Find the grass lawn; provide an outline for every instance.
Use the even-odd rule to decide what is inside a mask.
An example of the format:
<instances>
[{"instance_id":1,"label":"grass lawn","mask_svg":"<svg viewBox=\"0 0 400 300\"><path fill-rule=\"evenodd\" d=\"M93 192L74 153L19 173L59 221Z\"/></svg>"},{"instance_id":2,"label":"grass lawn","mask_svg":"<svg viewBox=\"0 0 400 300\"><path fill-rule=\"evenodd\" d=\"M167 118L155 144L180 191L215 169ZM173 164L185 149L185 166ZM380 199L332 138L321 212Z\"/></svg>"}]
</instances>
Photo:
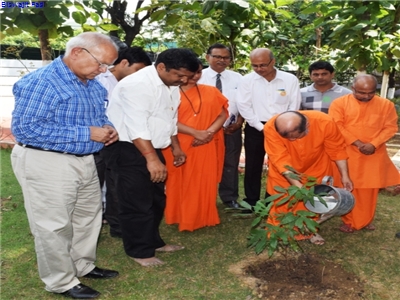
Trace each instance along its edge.
<instances>
[{"instance_id":1,"label":"grass lawn","mask_svg":"<svg viewBox=\"0 0 400 300\"><path fill-rule=\"evenodd\" d=\"M161 232L166 242L182 244L187 249L171 254L159 254L159 257L168 263L158 268L143 268L126 256L123 250L121 240L110 237L107 226L103 226L99 240L97 266L118 270L121 275L115 279L105 280L82 279L82 282L102 292L101 299L132 299L136 300L165 299L241 299L245 300L256 299L251 290L233 274L228 271L230 266L254 255L252 250L246 248L246 239L252 219L237 219L224 211L223 206L218 203L222 223L218 226L201 229L194 232L179 232L176 226L162 225ZM400 197L380 195L375 223L377 230L373 232L362 231L352 234L341 233L337 229L341 221L336 217L322 224L320 233L327 240L324 246L318 247L304 241L301 245L306 252L313 252L342 265L347 270L354 273L365 283L365 299L400 299L400 239L395 239L395 233L400 230ZM10 166L10 150L1 150L1 271L1 299L63 299L63 297L46 292L37 272L35 251L24 208L22 193Z\"/></svg>"}]
</instances>

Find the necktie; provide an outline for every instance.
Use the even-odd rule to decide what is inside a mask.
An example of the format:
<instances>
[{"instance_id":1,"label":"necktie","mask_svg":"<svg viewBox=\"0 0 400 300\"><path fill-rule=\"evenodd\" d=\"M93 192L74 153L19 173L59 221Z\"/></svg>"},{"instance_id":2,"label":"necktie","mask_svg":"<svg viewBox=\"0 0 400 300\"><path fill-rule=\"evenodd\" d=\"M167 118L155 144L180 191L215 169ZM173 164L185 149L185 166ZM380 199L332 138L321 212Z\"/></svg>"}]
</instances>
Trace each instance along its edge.
<instances>
[{"instance_id":1,"label":"necktie","mask_svg":"<svg viewBox=\"0 0 400 300\"><path fill-rule=\"evenodd\" d=\"M220 77L221 77L221 74L218 73L216 79L216 87L221 93L222 91L222 85Z\"/></svg>"}]
</instances>

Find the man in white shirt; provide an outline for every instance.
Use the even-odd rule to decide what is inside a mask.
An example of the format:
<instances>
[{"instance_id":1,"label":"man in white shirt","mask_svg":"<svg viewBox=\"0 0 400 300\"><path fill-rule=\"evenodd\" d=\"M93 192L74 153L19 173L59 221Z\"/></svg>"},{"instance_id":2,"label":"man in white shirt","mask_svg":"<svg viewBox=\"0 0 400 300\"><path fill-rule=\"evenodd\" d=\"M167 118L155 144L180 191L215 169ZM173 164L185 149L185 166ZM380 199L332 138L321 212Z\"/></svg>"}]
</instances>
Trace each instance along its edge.
<instances>
[{"instance_id":1,"label":"man in white shirt","mask_svg":"<svg viewBox=\"0 0 400 300\"><path fill-rule=\"evenodd\" d=\"M112 156L112 147L104 147L95 158L99 179L101 185L102 187L106 181L106 192L105 197L106 202L104 215L104 219L108 222L110 229L110 234L112 237L121 238L122 236L118 218L118 198L115 186L116 180ZM117 60L114 63L113 67L108 70L108 71L97 76L96 79L100 81L107 90L108 94L106 105L107 106L113 90L119 81L125 77L136 72L141 69L152 64L150 58L142 48L138 47L126 47L119 51Z\"/></svg>"},{"instance_id":2,"label":"man in white shirt","mask_svg":"<svg viewBox=\"0 0 400 300\"><path fill-rule=\"evenodd\" d=\"M114 89L107 112L110 119L120 134L120 138L113 151L117 156L117 174L118 178L117 187L120 212L119 219L122 231L122 238L126 254L139 264L145 267L159 265L165 263L154 256L156 251L171 252L183 249L183 246L167 245L162 239L159 232L159 226L163 216L166 201L164 182L167 176L167 171L161 149L171 146L175 166L181 166L185 161L186 157L180 148L177 136L177 110L180 103L180 95L178 87L192 77L199 67L196 55L189 49L167 49L159 54L154 66L149 66L121 80Z\"/></svg>"},{"instance_id":3,"label":"man in white shirt","mask_svg":"<svg viewBox=\"0 0 400 300\"><path fill-rule=\"evenodd\" d=\"M342 96L353 93L351 90L332 82L335 75L334 68L328 61L316 61L309 66L308 71L309 69L310 79L314 82L309 86L305 87L300 90L302 99L301 109L306 110L318 110L327 113L333 100Z\"/></svg>"},{"instance_id":4,"label":"man in white shirt","mask_svg":"<svg viewBox=\"0 0 400 300\"><path fill-rule=\"evenodd\" d=\"M254 50L250 54L250 59L253 72L243 77L238 87L236 101L240 113L246 121L244 132L245 136L244 140L245 154L246 158L245 169L244 187L246 196L245 200L253 207L260 198L261 182L261 177L265 154L263 129L266 122L275 115L290 110L294 111L300 108L301 98L298 79L292 74L278 70L274 67L275 63L275 59L272 51L266 48L259 48Z\"/></svg>"},{"instance_id":5,"label":"man in white shirt","mask_svg":"<svg viewBox=\"0 0 400 300\"><path fill-rule=\"evenodd\" d=\"M231 50L224 45L216 43L208 48L206 57L209 67L203 70L202 75L198 83L217 87L229 101L229 114L228 123L225 123L224 128L225 154L224 164L222 177L219 186L219 195L223 203L227 206L233 208L239 208L237 201L238 197L238 167L242 145L242 129L243 119L239 114L234 98L239 82L242 77L239 73L232 71L226 69L231 62L232 57Z\"/></svg>"}]
</instances>

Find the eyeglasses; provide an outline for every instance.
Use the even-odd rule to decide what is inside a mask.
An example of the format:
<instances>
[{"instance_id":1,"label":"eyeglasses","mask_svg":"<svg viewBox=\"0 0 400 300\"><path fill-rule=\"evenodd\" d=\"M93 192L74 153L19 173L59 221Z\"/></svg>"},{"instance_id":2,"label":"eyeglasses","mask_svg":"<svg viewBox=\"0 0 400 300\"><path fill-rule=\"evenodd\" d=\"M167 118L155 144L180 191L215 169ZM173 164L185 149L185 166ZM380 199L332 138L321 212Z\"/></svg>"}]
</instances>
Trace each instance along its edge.
<instances>
[{"instance_id":1,"label":"eyeglasses","mask_svg":"<svg viewBox=\"0 0 400 300\"><path fill-rule=\"evenodd\" d=\"M110 65L108 64L102 63L94 56L90 53L90 51L85 48L80 48L83 50L84 50L94 58L99 65L99 68L102 69L107 69L107 70L112 68L113 66L114 68L114 65Z\"/></svg>"},{"instance_id":2,"label":"eyeglasses","mask_svg":"<svg viewBox=\"0 0 400 300\"><path fill-rule=\"evenodd\" d=\"M212 57L218 60L229 60L232 58L229 56L225 56L213 55L209 55Z\"/></svg>"},{"instance_id":3,"label":"eyeglasses","mask_svg":"<svg viewBox=\"0 0 400 300\"><path fill-rule=\"evenodd\" d=\"M372 96L376 94L376 92L374 91L369 92L365 92L357 91L357 90L353 88L353 90L356 94L368 96Z\"/></svg>"},{"instance_id":4,"label":"eyeglasses","mask_svg":"<svg viewBox=\"0 0 400 300\"><path fill-rule=\"evenodd\" d=\"M273 60L274 59L271 59L268 64L261 64L257 65L255 64L251 64L251 67L254 69L259 68L264 69L262 68L267 68L271 63Z\"/></svg>"}]
</instances>

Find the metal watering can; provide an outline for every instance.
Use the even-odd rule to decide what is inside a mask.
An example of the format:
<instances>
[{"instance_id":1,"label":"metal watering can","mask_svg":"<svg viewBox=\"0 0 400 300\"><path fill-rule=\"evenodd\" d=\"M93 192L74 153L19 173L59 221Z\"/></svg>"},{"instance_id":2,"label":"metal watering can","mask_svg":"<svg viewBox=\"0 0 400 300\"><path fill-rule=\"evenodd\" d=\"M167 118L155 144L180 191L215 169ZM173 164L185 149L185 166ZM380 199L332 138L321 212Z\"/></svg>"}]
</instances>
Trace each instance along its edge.
<instances>
[{"instance_id":1,"label":"metal watering can","mask_svg":"<svg viewBox=\"0 0 400 300\"><path fill-rule=\"evenodd\" d=\"M352 210L354 206L355 202L354 196L348 191L344 189L340 188L333 187L333 178L330 176L325 176L322 181L322 184L316 185L314 186L314 190L315 194L323 193L327 195L323 196L319 196L326 202L327 205L323 204L318 197L314 197L314 204L313 206L309 200L304 206L310 211L316 213L321 214L320 219L316 222L320 223L334 216L340 216L346 214Z\"/></svg>"}]
</instances>

